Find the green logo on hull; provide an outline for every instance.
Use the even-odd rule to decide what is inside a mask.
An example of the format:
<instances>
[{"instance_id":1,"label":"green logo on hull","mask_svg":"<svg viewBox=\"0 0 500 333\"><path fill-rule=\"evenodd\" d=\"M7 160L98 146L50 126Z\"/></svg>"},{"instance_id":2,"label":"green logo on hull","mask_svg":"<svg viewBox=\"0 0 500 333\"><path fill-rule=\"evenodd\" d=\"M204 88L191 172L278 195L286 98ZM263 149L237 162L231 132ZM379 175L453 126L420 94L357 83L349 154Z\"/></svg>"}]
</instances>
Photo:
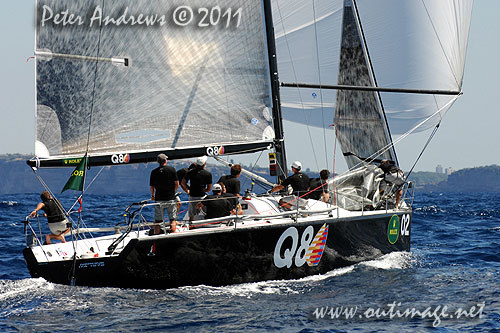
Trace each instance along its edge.
<instances>
[{"instance_id":1,"label":"green logo on hull","mask_svg":"<svg viewBox=\"0 0 500 333\"><path fill-rule=\"evenodd\" d=\"M389 222L387 236L388 234L388 240L390 244L395 244L397 241L399 237L400 224L400 220L398 216L397 215L393 215L390 220Z\"/></svg>"}]
</instances>

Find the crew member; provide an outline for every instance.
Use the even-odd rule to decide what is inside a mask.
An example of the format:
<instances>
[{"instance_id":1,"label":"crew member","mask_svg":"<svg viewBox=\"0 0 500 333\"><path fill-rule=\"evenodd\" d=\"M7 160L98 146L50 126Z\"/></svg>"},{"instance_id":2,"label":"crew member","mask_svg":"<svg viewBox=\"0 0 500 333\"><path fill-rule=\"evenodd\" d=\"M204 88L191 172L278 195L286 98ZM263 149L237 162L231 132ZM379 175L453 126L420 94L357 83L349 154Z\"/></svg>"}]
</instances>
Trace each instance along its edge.
<instances>
[{"instance_id":1,"label":"crew member","mask_svg":"<svg viewBox=\"0 0 500 333\"><path fill-rule=\"evenodd\" d=\"M46 235L46 244L52 244L52 239L59 240L64 243L66 242L64 235L70 231L68 220L65 217L62 207L61 203L56 199L52 197L48 191L43 191L40 196L42 201L36 207L30 214L30 217L35 217L39 210L44 210L44 216L47 217L49 227L51 234Z\"/></svg>"},{"instance_id":2,"label":"crew member","mask_svg":"<svg viewBox=\"0 0 500 333\"><path fill-rule=\"evenodd\" d=\"M222 196L222 188L220 184L213 184L213 195L207 195L199 204L198 202L197 208L200 209L204 206L206 207L206 219L218 218L228 216L235 213L233 206L229 200Z\"/></svg>"},{"instance_id":3,"label":"crew member","mask_svg":"<svg viewBox=\"0 0 500 333\"><path fill-rule=\"evenodd\" d=\"M230 171L230 175L225 175L220 178L217 183L223 183L226 189L226 193L232 194L236 196L240 196L240 181L238 178L240 177L242 168L240 164L234 164L233 166L232 164Z\"/></svg>"},{"instance_id":4,"label":"crew member","mask_svg":"<svg viewBox=\"0 0 500 333\"><path fill-rule=\"evenodd\" d=\"M305 174L301 172L302 166L301 161L294 161L291 166L293 174L284 180L281 185L276 185L271 191L271 193L279 191L285 188L289 185L291 186L293 191L293 195L284 197L280 201L280 206L289 209L293 208L291 202L299 201L298 204L301 207L305 205L305 200L297 197L306 193L309 189L309 177Z\"/></svg>"},{"instance_id":5,"label":"crew member","mask_svg":"<svg viewBox=\"0 0 500 333\"><path fill-rule=\"evenodd\" d=\"M395 207L397 210L403 191L402 187L405 182L405 179L403 171L395 165L394 161L384 160L378 165L384 172L384 179L381 181L379 190L381 194L387 194L391 192L396 192L396 198Z\"/></svg>"},{"instance_id":6,"label":"crew member","mask_svg":"<svg viewBox=\"0 0 500 333\"><path fill-rule=\"evenodd\" d=\"M324 202L329 202L329 195L327 182L330 175L330 172L326 169L320 171L320 178L312 178L310 181L309 187L311 191L306 197L309 199L320 200Z\"/></svg>"},{"instance_id":7,"label":"crew member","mask_svg":"<svg viewBox=\"0 0 500 333\"><path fill-rule=\"evenodd\" d=\"M212 176L209 171L205 170L207 158L206 156L201 156L196 161L196 167L189 171L181 182L181 186L185 192L189 195L189 205L188 209L189 213L189 219L190 223L194 220L195 214L196 216L199 212L197 207L199 202L205 197L206 193L210 191L212 187Z\"/></svg>"},{"instance_id":8,"label":"crew member","mask_svg":"<svg viewBox=\"0 0 500 333\"><path fill-rule=\"evenodd\" d=\"M239 202L239 197L235 195L227 192L226 188L223 182L220 182L216 184L220 185L222 189L221 196L227 199L231 204L237 215L242 215L243 213L242 207L240 203Z\"/></svg>"},{"instance_id":9,"label":"crew member","mask_svg":"<svg viewBox=\"0 0 500 333\"><path fill-rule=\"evenodd\" d=\"M182 185L182 181L185 177L188 172L196 167L196 164L192 163L188 168L182 168L178 170L177 171L177 177L180 185L181 183ZM180 198L177 194L176 196L177 208L178 213L180 211L182 203Z\"/></svg>"},{"instance_id":10,"label":"crew member","mask_svg":"<svg viewBox=\"0 0 500 333\"><path fill-rule=\"evenodd\" d=\"M160 154L156 157L159 167L151 171L150 180L151 198L157 203L155 206L155 215L154 217L156 225L154 227L154 234L160 234L161 230L160 223L163 224L164 218L164 211L167 210L170 223L170 232L176 232L177 208L177 204L175 200L176 196L176 192L179 186L176 170L173 167L167 166L167 161L168 157L164 154Z\"/></svg>"}]
</instances>

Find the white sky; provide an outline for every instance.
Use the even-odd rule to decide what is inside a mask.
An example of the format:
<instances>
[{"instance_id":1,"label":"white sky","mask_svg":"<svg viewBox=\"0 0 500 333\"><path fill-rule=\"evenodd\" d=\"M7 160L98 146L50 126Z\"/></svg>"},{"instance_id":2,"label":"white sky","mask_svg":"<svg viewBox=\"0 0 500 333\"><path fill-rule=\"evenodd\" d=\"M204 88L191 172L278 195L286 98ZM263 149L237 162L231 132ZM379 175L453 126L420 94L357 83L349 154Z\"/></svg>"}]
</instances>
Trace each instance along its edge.
<instances>
[{"instance_id":1,"label":"white sky","mask_svg":"<svg viewBox=\"0 0 500 333\"><path fill-rule=\"evenodd\" d=\"M500 0L476 0L474 4L463 89L464 94L455 104L445 117L438 132L416 167L416 171L434 171L437 164L458 169L485 165L500 164L500 112L497 106L497 98L500 94L500 67L498 63L500 52L500 21L497 16L500 11ZM0 154L13 153L33 154L34 148L34 61L26 63L26 59L33 55L34 41L34 0L3 2L0 12L0 111L1 115L0 130ZM294 129L289 126L286 130L288 161L301 160L304 167L316 170L326 167L324 148L317 148L318 164L310 151L308 140L294 139ZM411 136L396 147L399 160L403 169L408 170L412 165L430 133L425 132ZM342 171L345 167L340 151L337 151L337 171ZM267 165L267 156L263 155L260 164ZM313 140L324 141L322 134ZM242 160L247 163L254 162L254 158ZM329 167L331 170L333 157L329 157Z\"/></svg>"}]
</instances>

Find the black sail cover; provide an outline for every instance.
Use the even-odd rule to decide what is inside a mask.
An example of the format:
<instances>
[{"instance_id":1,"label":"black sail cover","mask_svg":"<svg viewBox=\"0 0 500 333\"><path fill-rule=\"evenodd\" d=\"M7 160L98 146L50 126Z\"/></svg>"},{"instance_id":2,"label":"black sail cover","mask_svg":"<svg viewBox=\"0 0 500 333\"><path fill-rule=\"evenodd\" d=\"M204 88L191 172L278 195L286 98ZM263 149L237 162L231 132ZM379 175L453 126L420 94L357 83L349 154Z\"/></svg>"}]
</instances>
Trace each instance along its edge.
<instances>
[{"instance_id":1,"label":"black sail cover","mask_svg":"<svg viewBox=\"0 0 500 333\"><path fill-rule=\"evenodd\" d=\"M120 153L120 158L109 159L109 164L127 162L128 154L161 151L165 152L202 147L196 152L219 154L224 153L224 146L254 143L263 145L272 142L274 135L271 112L272 104L263 5L261 0L197 0L186 2L159 0L38 0L37 5L36 34L36 71L37 95L35 153L39 158L62 159L83 154L109 156Z\"/></svg>"}]
</instances>

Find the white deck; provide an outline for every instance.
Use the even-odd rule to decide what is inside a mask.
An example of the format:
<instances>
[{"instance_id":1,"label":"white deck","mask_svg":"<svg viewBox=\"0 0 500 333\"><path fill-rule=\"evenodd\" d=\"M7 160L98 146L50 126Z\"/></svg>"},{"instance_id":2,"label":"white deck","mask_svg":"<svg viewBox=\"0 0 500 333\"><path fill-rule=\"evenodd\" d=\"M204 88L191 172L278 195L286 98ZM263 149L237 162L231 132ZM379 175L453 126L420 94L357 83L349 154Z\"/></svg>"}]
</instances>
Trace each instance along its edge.
<instances>
[{"instance_id":1,"label":"white deck","mask_svg":"<svg viewBox=\"0 0 500 333\"><path fill-rule=\"evenodd\" d=\"M154 239L184 237L196 234L210 234L222 232L230 232L236 229L266 228L270 226L308 223L320 223L350 220L359 220L360 218L378 215L394 214L397 210L350 211L322 202L309 199L305 208L293 211L280 211L278 204L279 197L252 197L239 200L245 207L242 216L233 216L215 219L196 220L193 225L198 227L191 230L185 226L178 226L178 232L170 234L164 234L149 236L149 224L138 224L118 245L112 254L106 254L108 248L124 231L125 227L79 229L82 237L87 237L74 242L70 241L71 236L66 236L68 242L32 247L33 252L38 262L73 261L74 247L78 259L99 258L117 256L131 239L140 238ZM111 234L92 238L88 232L95 233L106 232Z\"/></svg>"}]
</instances>

